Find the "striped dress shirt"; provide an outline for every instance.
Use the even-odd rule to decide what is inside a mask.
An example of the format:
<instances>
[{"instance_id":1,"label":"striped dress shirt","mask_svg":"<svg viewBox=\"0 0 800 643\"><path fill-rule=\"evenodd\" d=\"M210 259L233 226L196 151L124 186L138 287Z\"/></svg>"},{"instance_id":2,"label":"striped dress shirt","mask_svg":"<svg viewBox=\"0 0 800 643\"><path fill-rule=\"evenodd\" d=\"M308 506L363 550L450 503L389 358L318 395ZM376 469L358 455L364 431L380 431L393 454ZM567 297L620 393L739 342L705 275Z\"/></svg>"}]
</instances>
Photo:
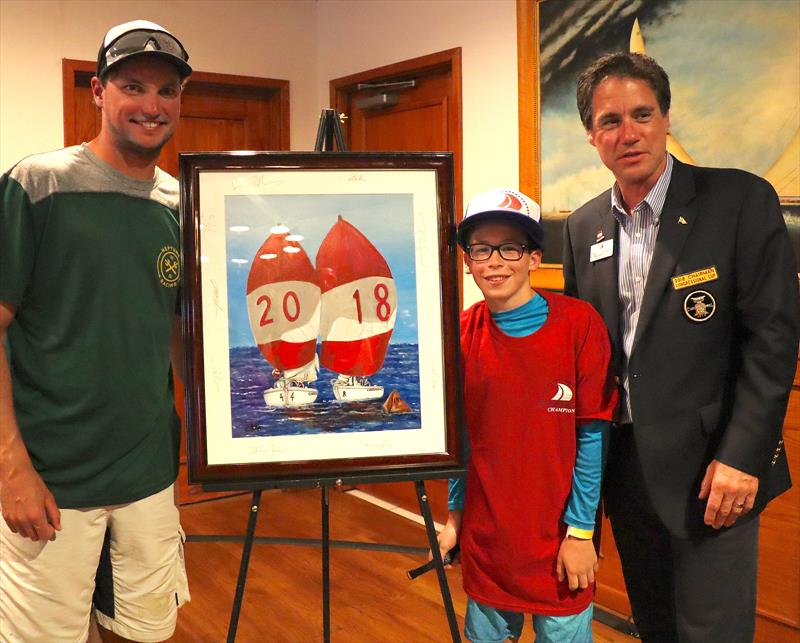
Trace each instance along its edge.
<instances>
[{"instance_id":1,"label":"striped dress shirt","mask_svg":"<svg viewBox=\"0 0 800 643\"><path fill-rule=\"evenodd\" d=\"M623 391L620 408L620 421L624 423L633 421L630 403L628 362L630 358L646 282L659 228L660 219L671 177L673 163L671 155L666 154L666 164L664 172L642 201L633 208L630 215L626 213L622 196L618 184L614 184L611 195L613 213L619 224L619 241L618 272L620 319L625 358L622 376Z\"/></svg>"}]
</instances>

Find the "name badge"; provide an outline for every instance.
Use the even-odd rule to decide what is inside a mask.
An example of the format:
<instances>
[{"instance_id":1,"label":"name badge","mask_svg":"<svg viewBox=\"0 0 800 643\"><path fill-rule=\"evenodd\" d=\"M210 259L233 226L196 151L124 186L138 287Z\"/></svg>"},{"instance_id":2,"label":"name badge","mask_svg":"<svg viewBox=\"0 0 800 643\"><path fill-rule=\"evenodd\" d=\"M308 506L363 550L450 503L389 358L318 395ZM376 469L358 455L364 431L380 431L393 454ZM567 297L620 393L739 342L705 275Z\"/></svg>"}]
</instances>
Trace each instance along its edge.
<instances>
[{"instance_id":1,"label":"name badge","mask_svg":"<svg viewBox=\"0 0 800 643\"><path fill-rule=\"evenodd\" d=\"M710 267L698 270L697 271L676 276L671 279L674 289L677 290L697 285L701 283L713 281L719 278L715 265Z\"/></svg>"},{"instance_id":2,"label":"name badge","mask_svg":"<svg viewBox=\"0 0 800 643\"><path fill-rule=\"evenodd\" d=\"M610 239L594 244L590 247L590 262L594 262L611 256L613 253L613 239Z\"/></svg>"}]
</instances>

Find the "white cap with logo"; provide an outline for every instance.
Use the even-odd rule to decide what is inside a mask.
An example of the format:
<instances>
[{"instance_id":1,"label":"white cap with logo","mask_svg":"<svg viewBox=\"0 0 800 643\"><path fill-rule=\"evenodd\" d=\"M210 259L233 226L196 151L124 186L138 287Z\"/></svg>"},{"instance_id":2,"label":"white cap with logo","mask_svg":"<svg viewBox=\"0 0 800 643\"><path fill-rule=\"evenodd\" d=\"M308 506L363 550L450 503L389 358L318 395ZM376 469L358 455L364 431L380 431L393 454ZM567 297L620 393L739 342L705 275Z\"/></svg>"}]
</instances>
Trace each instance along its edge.
<instances>
[{"instance_id":1,"label":"white cap with logo","mask_svg":"<svg viewBox=\"0 0 800 643\"><path fill-rule=\"evenodd\" d=\"M509 188L497 188L478 194L469 201L464 217L457 227L457 239L460 246L466 248L469 231L479 224L491 221L499 221L515 224L521 227L530 238L531 242L536 248L543 249L543 230L540 222L541 218L541 213L539 205L523 193Z\"/></svg>"}]
</instances>

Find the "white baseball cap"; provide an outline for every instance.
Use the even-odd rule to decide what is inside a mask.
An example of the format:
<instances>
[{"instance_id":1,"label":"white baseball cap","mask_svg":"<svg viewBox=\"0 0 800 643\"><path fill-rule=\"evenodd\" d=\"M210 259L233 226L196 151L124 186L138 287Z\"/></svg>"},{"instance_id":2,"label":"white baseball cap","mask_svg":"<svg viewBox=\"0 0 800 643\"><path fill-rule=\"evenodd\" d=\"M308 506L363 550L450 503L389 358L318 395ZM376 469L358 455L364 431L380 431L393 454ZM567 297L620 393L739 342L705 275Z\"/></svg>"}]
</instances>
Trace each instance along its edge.
<instances>
[{"instance_id":1,"label":"white baseball cap","mask_svg":"<svg viewBox=\"0 0 800 643\"><path fill-rule=\"evenodd\" d=\"M189 56L182 44L169 32L158 24L144 20L135 20L112 27L107 33L98 52L97 69L97 77L102 78L111 67L132 56L147 54L159 56L176 66L182 79L192 74L192 69L188 64Z\"/></svg>"}]
</instances>

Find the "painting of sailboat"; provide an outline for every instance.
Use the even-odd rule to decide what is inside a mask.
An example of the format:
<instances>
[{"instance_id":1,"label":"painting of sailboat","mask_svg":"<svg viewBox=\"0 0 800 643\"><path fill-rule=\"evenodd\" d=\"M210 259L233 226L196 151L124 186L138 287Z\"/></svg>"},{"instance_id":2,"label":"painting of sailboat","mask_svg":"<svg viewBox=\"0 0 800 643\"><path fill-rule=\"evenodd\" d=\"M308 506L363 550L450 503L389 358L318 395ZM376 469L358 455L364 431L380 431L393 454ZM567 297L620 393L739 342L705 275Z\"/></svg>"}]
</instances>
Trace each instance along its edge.
<instances>
[{"instance_id":1,"label":"painting of sailboat","mask_svg":"<svg viewBox=\"0 0 800 643\"><path fill-rule=\"evenodd\" d=\"M408 195L328 195L228 197L226 210L230 380L232 436L236 438L409 430L421 427L420 366L417 321L417 278L414 259L412 203Z\"/></svg>"},{"instance_id":2,"label":"painting of sailboat","mask_svg":"<svg viewBox=\"0 0 800 643\"><path fill-rule=\"evenodd\" d=\"M313 403L317 399L318 390L309 385L317 379L318 363L316 348L320 317L320 289L315 268L297 239L288 234L288 228L278 225L254 255L248 278L246 294L248 315L254 339L263 357L273 368L274 383L263 395L266 406L295 407Z\"/></svg>"},{"instance_id":3,"label":"painting of sailboat","mask_svg":"<svg viewBox=\"0 0 800 643\"><path fill-rule=\"evenodd\" d=\"M384 387L370 383L368 378L376 373L383 364L396 319L397 303L397 289L387 262L374 245L354 226L340 216L322 242L316 260L322 295L320 328L321 338L320 360L323 366L339 375L331 382L335 400L342 402L373 400L383 398Z\"/></svg>"}]
</instances>

